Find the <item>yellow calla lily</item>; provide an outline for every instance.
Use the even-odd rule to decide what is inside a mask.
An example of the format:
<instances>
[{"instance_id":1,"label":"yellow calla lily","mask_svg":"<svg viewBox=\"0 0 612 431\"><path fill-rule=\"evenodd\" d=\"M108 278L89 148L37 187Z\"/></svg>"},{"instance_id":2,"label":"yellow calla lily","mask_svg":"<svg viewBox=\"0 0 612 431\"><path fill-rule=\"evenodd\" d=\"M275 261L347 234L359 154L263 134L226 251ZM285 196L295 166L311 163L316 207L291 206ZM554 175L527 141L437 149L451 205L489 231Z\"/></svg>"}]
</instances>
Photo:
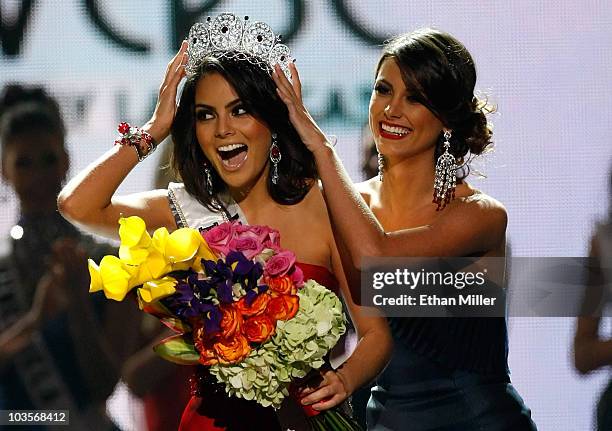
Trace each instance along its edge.
<instances>
[{"instance_id":1,"label":"yellow calla lily","mask_svg":"<svg viewBox=\"0 0 612 431\"><path fill-rule=\"evenodd\" d=\"M104 292L106 297L118 301L122 301L131 288L128 283L132 275L129 266L124 265L122 261L115 256L107 255L102 258L99 267L99 273Z\"/></svg>"},{"instance_id":2,"label":"yellow calla lily","mask_svg":"<svg viewBox=\"0 0 612 431\"><path fill-rule=\"evenodd\" d=\"M126 264L136 265L145 260L149 252L148 249L151 244L151 238L146 229L146 225L143 219L136 216L132 216L127 218L120 217L119 222L120 225L119 232L121 243L119 250L119 256Z\"/></svg>"},{"instance_id":3,"label":"yellow calla lily","mask_svg":"<svg viewBox=\"0 0 612 431\"><path fill-rule=\"evenodd\" d=\"M202 259L209 260L217 261L218 258L208 245L204 239L200 245L200 246L191 266L192 269L197 272L204 272L201 261Z\"/></svg>"},{"instance_id":4,"label":"yellow calla lily","mask_svg":"<svg viewBox=\"0 0 612 431\"><path fill-rule=\"evenodd\" d=\"M201 236L196 230L189 228L180 228L171 233L168 237L165 249L165 255L168 260L173 263L188 261L195 256L203 240Z\"/></svg>"},{"instance_id":5,"label":"yellow calla lily","mask_svg":"<svg viewBox=\"0 0 612 431\"><path fill-rule=\"evenodd\" d=\"M155 230L152 237L152 245L159 253L165 254L166 245L168 240L169 234L168 230L164 227L162 227Z\"/></svg>"},{"instance_id":6,"label":"yellow calla lily","mask_svg":"<svg viewBox=\"0 0 612 431\"><path fill-rule=\"evenodd\" d=\"M119 258L125 263L131 265L138 265L147 259L149 253L149 249L145 248L133 248L122 245L120 245L119 250Z\"/></svg>"},{"instance_id":7,"label":"yellow calla lily","mask_svg":"<svg viewBox=\"0 0 612 431\"><path fill-rule=\"evenodd\" d=\"M89 292L91 293L99 291L103 289L102 279L100 275L100 268L92 259L88 259L88 268L90 276L90 285Z\"/></svg>"},{"instance_id":8,"label":"yellow calla lily","mask_svg":"<svg viewBox=\"0 0 612 431\"><path fill-rule=\"evenodd\" d=\"M136 216L126 217L121 217L119 221L119 234L121 241L119 256L105 256L98 267L93 261L88 262L91 280L90 288L91 292L103 290L108 298L121 301L132 288L142 285L144 298L154 298L171 293L168 283L159 284L160 278L172 271L192 268L197 271L203 271L201 259L216 260L216 256L197 230L189 228L181 228L171 233L164 227L157 229L151 237L147 232L145 220ZM153 284L145 286L148 282Z\"/></svg>"},{"instance_id":9,"label":"yellow calla lily","mask_svg":"<svg viewBox=\"0 0 612 431\"><path fill-rule=\"evenodd\" d=\"M147 259L137 266L137 270L134 274L134 277L129 281L130 287L138 286L150 280L154 280L159 278L171 271L171 266L165 257L160 253L156 251L152 251L147 257Z\"/></svg>"},{"instance_id":10,"label":"yellow calla lily","mask_svg":"<svg viewBox=\"0 0 612 431\"><path fill-rule=\"evenodd\" d=\"M171 271L185 271L190 269L192 265L191 266L192 262L191 260L188 260L190 261L173 263L171 267Z\"/></svg>"},{"instance_id":11,"label":"yellow calla lily","mask_svg":"<svg viewBox=\"0 0 612 431\"><path fill-rule=\"evenodd\" d=\"M175 286L177 283L176 279L167 276L162 278L145 282L142 287L138 289L139 297L146 303L150 303L171 295L176 291Z\"/></svg>"}]
</instances>

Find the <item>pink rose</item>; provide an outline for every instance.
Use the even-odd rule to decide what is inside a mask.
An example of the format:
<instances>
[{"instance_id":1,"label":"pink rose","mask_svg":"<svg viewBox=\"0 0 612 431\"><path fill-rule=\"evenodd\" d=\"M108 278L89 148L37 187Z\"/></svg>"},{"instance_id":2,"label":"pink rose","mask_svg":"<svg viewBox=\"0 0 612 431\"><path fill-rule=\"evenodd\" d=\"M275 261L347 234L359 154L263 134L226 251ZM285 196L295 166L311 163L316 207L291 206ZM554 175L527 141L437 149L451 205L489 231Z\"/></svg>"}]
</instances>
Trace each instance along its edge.
<instances>
[{"instance_id":1,"label":"pink rose","mask_svg":"<svg viewBox=\"0 0 612 431\"><path fill-rule=\"evenodd\" d=\"M236 225L236 229L235 230L236 232L235 239L252 238L258 241L258 242L263 243L263 242L259 237L253 230L251 226L239 224L240 225Z\"/></svg>"},{"instance_id":2,"label":"pink rose","mask_svg":"<svg viewBox=\"0 0 612 431\"><path fill-rule=\"evenodd\" d=\"M264 240L264 244L268 244L269 248L277 249L280 245L280 234L277 230L269 229L268 235L268 239Z\"/></svg>"},{"instance_id":3,"label":"pink rose","mask_svg":"<svg viewBox=\"0 0 612 431\"><path fill-rule=\"evenodd\" d=\"M247 259L251 260L260 253L264 248L262 243L258 241L256 237L246 236L242 236L237 238L232 239L229 245L229 248L234 251L238 251L242 252Z\"/></svg>"},{"instance_id":4,"label":"pink rose","mask_svg":"<svg viewBox=\"0 0 612 431\"><path fill-rule=\"evenodd\" d=\"M235 234L235 227L232 223L226 222L215 227L203 233L203 237L213 251L225 255L229 253L230 249L229 245Z\"/></svg>"},{"instance_id":5,"label":"pink rose","mask_svg":"<svg viewBox=\"0 0 612 431\"><path fill-rule=\"evenodd\" d=\"M304 276L302 271L300 267L296 265L294 271L290 274L290 278L294 285L299 288L303 286L304 282Z\"/></svg>"},{"instance_id":6,"label":"pink rose","mask_svg":"<svg viewBox=\"0 0 612 431\"><path fill-rule=\"evenodd\" d=\"M271 277L283 276L294 266L295 262L295 256L293 252L289 251L283 251L271 257L266 263L264 270L264 275Z\"/></svg>"},{"instance_id":7,"label":"pink rose","mask_svg":"<svg viewBox=\"0 0 612 431\"><path fill-rule=\"evenodd\" d=\"M245 235L253 236L257 238L259 242L265 244L271 242L279 247L279 235L278 231L274 230L267 226L261 225L253 225L251 226L243 226L243 231Z\"/></svg>"}]
</instances>

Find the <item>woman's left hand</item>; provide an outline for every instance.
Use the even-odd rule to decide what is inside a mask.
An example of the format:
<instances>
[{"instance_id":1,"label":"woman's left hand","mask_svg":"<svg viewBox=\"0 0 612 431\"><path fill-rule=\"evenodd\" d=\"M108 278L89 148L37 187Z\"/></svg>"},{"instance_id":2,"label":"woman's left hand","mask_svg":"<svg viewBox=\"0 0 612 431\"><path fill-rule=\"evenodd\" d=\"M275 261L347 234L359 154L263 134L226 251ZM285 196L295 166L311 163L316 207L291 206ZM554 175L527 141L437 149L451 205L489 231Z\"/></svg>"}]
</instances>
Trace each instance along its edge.
<instances>
[{"instance_id":1,"label":"woman's left hand","mask_svg":"<svg viewBox=\"0 0 612 431\"><path fill-rule=\"evenodd\" d=\"M291 74L292 82L286 77L279 65L275 65L272 77L277 86L277 92L279 96L288 108L290 120L298 133L301 139L308 149L313 153L319 149L324 147L329 141L323 132L304 106L302 99L301 84L298 72L294 63L290 63L289 67Z\"/></svg>"},{"instance_id":2,"label":"woman's left hand","mask_svg":"<svg viewBox=\"0 0 612 431\"><path fill-rule=\"evenodd\" d=\"M300 401L304 405L309 405L315 410L320 411L330 409L340 404L351 395L340 373L331 370L321 371L319 383L315 387L311 387L307 384L299 391Z\"/></svg>"}]
</instances>

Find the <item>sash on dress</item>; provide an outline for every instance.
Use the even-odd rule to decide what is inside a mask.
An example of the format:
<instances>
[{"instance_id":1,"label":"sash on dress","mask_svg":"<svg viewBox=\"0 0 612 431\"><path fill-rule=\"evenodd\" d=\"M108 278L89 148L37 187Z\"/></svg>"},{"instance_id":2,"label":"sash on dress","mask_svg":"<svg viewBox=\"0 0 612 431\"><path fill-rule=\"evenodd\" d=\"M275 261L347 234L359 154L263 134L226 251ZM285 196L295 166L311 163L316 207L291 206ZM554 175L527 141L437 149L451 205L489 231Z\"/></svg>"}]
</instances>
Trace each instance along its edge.
<instances>
[{"instance_id":1,"label":"sash on dress","mask_svg":"<svg viewBox=\"0 0 612 431\"><path fill-rule=\"evenodd\" d=\"M222 211L214 212L204 206L186 191L183 184L170 182L168 186L168 201L178 227L185 227L196 228L201 231L206 230L228 221L238 220L245 225L249 225L246 217L240 207L229 194L220 195L218 200L223 207ZM283 430L288 429L295 431L310 430L310 426L300 406L287 397L281 407L276 413ZM349 357L357 342L356 334L352 331L347 331L330 353L330 362L333 368L337 368Z\"/></svg>"}]
</instances>

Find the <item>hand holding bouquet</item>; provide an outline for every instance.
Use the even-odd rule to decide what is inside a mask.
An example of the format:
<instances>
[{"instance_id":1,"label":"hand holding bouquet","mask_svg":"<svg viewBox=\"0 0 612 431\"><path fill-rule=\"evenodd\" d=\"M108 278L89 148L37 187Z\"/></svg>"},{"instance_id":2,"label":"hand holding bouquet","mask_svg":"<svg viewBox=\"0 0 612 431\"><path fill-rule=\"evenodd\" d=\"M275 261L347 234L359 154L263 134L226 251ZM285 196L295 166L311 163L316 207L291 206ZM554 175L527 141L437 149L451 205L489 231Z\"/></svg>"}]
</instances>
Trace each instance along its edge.
<instances>
[{"instance_id":1,"label":"hand holding bouquet","mask_svg":"<svg viewBox=\"0 0 612 431\"><path fill-rule=\"evenodd\" d=\"M122 300L135 288L140 309L157 317L177 333L156 346L155 351L165 359L181 364L201 364L209 367L209 372L223 385L228 395L255 401L264 406L280 407L292 381L306 376L311 370L320 368L325 362L324 358L345 331L345 318L340 300L334 293L312 280L306 281L293 253L280 247L280 237L278 232L265 226L248 226L235 222L224 223L202 233L190 228L180 228L170 234L165 228L157 229L150 237L143 220L137 217L120 218L119 234L121 241L119 256L104 256L99 266L90 260L91 292L103 290L108 299ZM320 416L333 415L326 420L337 421L340 426L327 429L354 429L339 412L329 411Z\"/></svg>"}]
</instances>

